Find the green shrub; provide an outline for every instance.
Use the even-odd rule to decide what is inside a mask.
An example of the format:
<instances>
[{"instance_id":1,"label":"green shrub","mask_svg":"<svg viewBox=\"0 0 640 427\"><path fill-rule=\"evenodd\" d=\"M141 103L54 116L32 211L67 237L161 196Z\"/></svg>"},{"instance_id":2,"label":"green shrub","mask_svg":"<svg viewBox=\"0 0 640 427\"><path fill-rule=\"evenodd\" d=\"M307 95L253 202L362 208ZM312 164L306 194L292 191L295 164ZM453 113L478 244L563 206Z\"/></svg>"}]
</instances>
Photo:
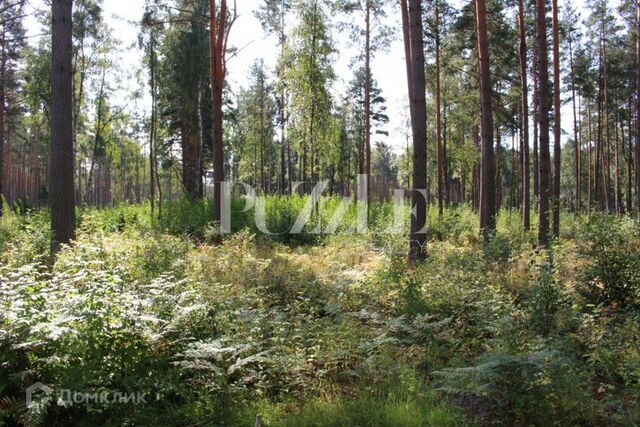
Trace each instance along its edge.
<instances>
[{"instance_id":1,"label":"green shrub","mask_svg":"<svg viewBox=\"0 0 640 427\"><path fill-rule=\"evenodd\" d=\"M588 218L579 239L579 250L586 263L579 286L579 290L588 302L594 304L614 304L638 307L640 303L640 250L640 229L629 219L619 219L604 215L593 215Z\"/></svg>"},{"instance_id":2,"label":"green shrub","mask_svg":"<svg viewBox=\"0 0 640 427\"><path fill-rule=\"evenodd\" d=\"M588 386L579 363L561 355L556 350L542 350L533 353L513 355L489 353L482 355L474 366L441 370L437 373L442 379L444 391L456 395L470 394L486 400L494 417L499 417L501 425L573 425L593 422L594 415L588 409Z\"/></svg>"}]
</instances>

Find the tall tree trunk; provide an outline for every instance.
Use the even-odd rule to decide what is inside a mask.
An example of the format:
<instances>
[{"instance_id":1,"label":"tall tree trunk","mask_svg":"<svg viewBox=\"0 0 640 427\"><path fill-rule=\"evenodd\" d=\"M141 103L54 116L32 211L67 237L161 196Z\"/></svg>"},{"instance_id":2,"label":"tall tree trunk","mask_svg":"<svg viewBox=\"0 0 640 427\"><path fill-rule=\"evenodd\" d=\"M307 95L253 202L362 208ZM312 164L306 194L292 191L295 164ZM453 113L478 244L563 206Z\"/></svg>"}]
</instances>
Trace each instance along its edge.
<instances>
[{"instance_id":1,"label":"tall tree trunk","mask_svg":"<svg viewBox=\"0 0 640 427\"><path fill-rule=\"evenodd\" d=\"M442 218L444 201L444 152L442 138L441 96L441 92L440 37L440 20L439 1L435 6L435 46L436 86L435 90L436 100L436 124L437 158L437 182L438 208L439 218Z\"/></svg>"},{"instance_id":2,"label":"tall tree trunk","mask_svg":"<svg viewBox=\"0 0 640 427\"><path fill-rule=\"evenodd\" d=\"M523 0L518 0L518 10L519 32L520 42L519 47L520 67L521 101L522 127L522 195L522 213L523 225L525 230L530 230L530 170L529 147L529 123L528 100L527 73L526 34Z\"/></svg>"},{"instance_id":3,"label":"tall tree trunk","mask_svg":"<svg viewBox=\"0 0 640 427\"><path fill-rule=\"evenodd\" d=\"M546 32L546 11L545 0L536 0L537 24L538 68L539 129L539 148L540 152L539 167L539 203L538 244L543 247L548 247L549 243L549 200L551 195L550 180L550 175L549 128L549 88L548 65L547 43Z\"/></svg>"},{"instance_id":4,"label":"tall tree trunk","mask_svg":"<svg viewBox=\"0 0 640 427\"><path fill-rule=\"evenodd\" d=\"M5 115L5 105L6 101L5 97L6 79L6 64L7 60L6 35L6 24L3 24L2 28L2 32L0 35L0 47L1 51L0 62L0 218L2 215L4 202L3 198L4 194L4 184L3 180L5 168L4 163L5 133L5 127L4 123Z\"/></svg>"},{"instance_id":5,"label":"tall tree trunk","mask_svg":"<svg viewBox=\"0 0 640 427\"><path fill-rule=\"evenodd\" d=\"M286 137L286 89L284 83L284 76L285 72L284 63L286 43L286 35L285 24L286 12L284 7L280 7L280 32L279 36L280 50L280 57L281 63L279 71L279 76L281 81L279 109L280 109L281 151L281 194L291 193L291 165L290 152Z\"/></svg>"},{"instance_id":6,"label":"tall tree trunk","mask_svg":"<svg viewBox=\"0 0 640 427\"><path fill-rule=\"evenodd\" d=\"M602 161L604 181L603 184L603 191L607 211L612 213L615 209L612 204L611 189L611 165L610 149L611 145L610 140L611 136L610 127L609 94L607 58L607 50L604 27L604 21L603 19L602 40L603 63L602 61L603 73L604 101L603 109L605 114L604 145L602 148Z\"/></svg>"},{"instance_id":7,"label":"tall tree trunk","mask_svg":"<svg viewBox=\"0 0 640 427\"><path fill-rule=\"evenodd\" d=\"M191 200L195 200L199 197L198 180L198 166L199 162L198 155L198 135L192 131L192 127L187 123L188 119L184 116L182 119L181 131L182 147L182 184L187 195Z\"/></svg>"},{"instance_id":8,"label":"tall tree trunk","mask_svg":"<svg viewBox=\"0 0 640 427\"><path fill-rule=\"evenodd\" d=\"M204 86L202 77L198 84L197 116L198 126L198 150L197 159L198 157L197 173L198 198L201 199L204 197L204 157L205 137L203 108L205 108L203 100L206 89Z\"/></svg>"},{"instance_id":9,"label":"tall tree trunk","mask_svg":"<svg viewBox=\"0 0 640 427\"><path fill-rule=\"evenodd\" d=\"M637 2L636 7L636 100L635 147L635 170L636 174L635 178L636 184L636 205L638 217L640 221L640 2Z\"/></svg>"},{"instance_id":10,"label":"tall tree trunk","mask_svg":"<svg viewBox=\"0 0 640 427\"><path fill-rule=\"evenodd\" d=\"M589 166L588 174L587 179L589 180L589 184L587 197L588 203L587 210L590 211L593 204L595 189L594 178L595 174L595 170L593 167L593 157L592 155L593 151L592 147L593 143L593 136L591 118L591 103L587 100L587 131L588 135L587 142L587 162Z\"/></svg>"},{"instance_id":11,"label":"tall tree trunk","mask_svg":"<svg viewBox=\"0 0 640 427\"><path fill-rule=\"evenodd\" d=\"M98 101L94 134L92 151L91 152L91 159L89 173L87 183L87 193L89 193L91 187L94 179L94 170L96 161L101 161L103 154L102 150L99 150L99 145L102 139L103 121L103 112L104 90L106 75L106 68L103 68L100 87L98 94ZM91 201L95 202L95 199Z\"/></svg>"},{"instance_id":12,"label":"tall tree trunk","mask_svg":"<svg viewBox=\"0 0 640 427\"><path fill-rule=\"evenodd\" d=\"M628 136L628 155L626 156L627 166L627 181L626 204L626 210L629 215L631 215L633 208L633 149L632 136L633 132L632 127L632 116L631 112L633 108L633 95L630 95L628 101L628 110L629 112L627 124ZM624 145L625 138L624 131L624 126L622 126L622 135L623 147ZM631 87L633 82L629 82Z\"/></svg>"},{"instance_id":13,"label":"tall tree trunk","mask_svg":"<svg viewBox=\"0 0 640 427\"><path fill-rule=\"evenodd\" d=\"M496 168L493 147L493 130L492 91L490 67L487 24L485 0L475 0L475 24L477 39L477 52L480 74L481 129L481 166L480 189L480 227L485 237L489 237L495 230L496 224Z\"/></svg>"},{"instance_id":14,"label":"tall tree trunk","mask_svg":"<svg viewBox=\"0 0 640 427\"><path fill-rule=\"evenodd\" d=\"M226 0L220 0L220 7L218 11L216 0L209 0L210 10L210 73L212 100L212 145L214 185L214 211L213 220L219 223L222 219L222 184L224 180L224 152L223 129L223 94L226 71L226 54L229 32L237 16L237 8L234 1L233 15L229 19Z\"/></svg>"},{"instance_id":15,"label":"tall tree trunk","mask_svg":"<svg viewBox=\"0 0 640 427\"><path fill-rule=\"evenodd\" d=\"M52 237L52 249L56 251L60 244L66 244L75 238L75 211L72 128L72 0L52 0L52 45L51 80L51 147L50 188L51 221Z\"/></svg>"},{"instance_id":16,"label":"tall tree trunk","mask_svg":"<svg viewBox=\"0 0 640 427\"><path fill-rule=\"evenodd\" d=\"M371 186L371 66L370 62L371 58L371 22L371 5L370 0L365 0L365 77L364 100L364 131L365 153L365 173L367 177L367 194L369 194Z\"/></svg>"},{"instance_id":17,"label":"tall tree trunk","mask_svg":"<svg viewBox=\"0 0 640 427\"><path fill-rule=\"evenodd\" d=\"M499 213L502 206L502 173L501 167L502 159L501 161L502 151L501 153L502 144L501 146L502 137L500 125L498 124L495 129L496 142L495 159L495 178L496 188L495 195L496 197L495 201L495 205L496 213Z\"/></svg>"},{"instance_id":18,"label":"tall tree trunk","mask_svg":"<svg viewBox=\"0 0 640 427\"><path fill-rule=\"evenodd\" d=\"M569 36L569 49L570 69L570 73L572 96L572 101L574 133L574 144L575 142L574 151L575 173L575 210L580 212L581 206L581 144L579 136L579 127L577 117L576 106L575 72L572 40L571 36Z\"/></svg>"},{"instance_id":19,"label":"tall tree trunk","mask_svg":"<svg viewBox=\"0 0 640 427\"><path fill-rule=\"evenodd\" d=\"M619 154L620 150L619 129L619 124L617 114L614 118L614 176L615 180L614 184L615 198L615 210L618 215L622 214L622 199L621 188L620 167L620 163ZM620 127L622 125L620 122Z\"/></svg>"},{"instance_id":20,"label":"tall tree trunk","mask_svg":"<svg viewBox=\"0 0 640 427\"><path fill-rule=\"evenodd\" d=\"M540 113L539 108L539 89L538 85L539 79L538 67L539 61L537 42L534 45L532 52L532 61L533 97L533 153L532 151L533 159L533 171L534 177L533 181L534 187L534 194L535 198L539 198L539 117ZM539 207L539 203L536 203L536 212Z\"/></svg>"},{"instance_id":21,"label":"tall tree trunk","mask_svg":"<svg viewBox=\"0 0 640 427\"><path fill-rule=\"evenodd\" d=\"M265 89L264 84L264 74L261 74L260 77L260 140L260 185L263 192L267 191L266 187L265 170L265 117L264 106L265 108L264 93Z\"/></svg>"},{"instance_id":22,"label":"tall tree trunk","mask_svg":"<svg viewBox=\"0 0 640 427\"><path fill-rule=\"evenodd\" d=\"M156 161L156 119L157 115L156 76L156 66L155 43L154 35L152 28L150 37L149 46L150 87L151 97L151 113L149 139L149 196L151 212L151 220L153 221L155 214L154 212L155 208L156 171L157 164Z\"/></svg>"},{"instance_id":23,"label":"tall tree trunk","mask_svg":"<svg viewBox=\"0 0 640 427\"><path fill-rule=\"evenodd\" d=\"M553 161L554 165L553 182L553 205L552 209L553 213L553 222L552 227L553 237L557 238L560 234L560 194L561 172L561 105L560 98L561 94L560 71L559 21L558 14L558 0L552 0L553 57L554 79L554 151Z\"/></svg>"},{"instance_id":24,"label":"tall tree trunk","mask_svg":"<svg viewBox=\"0 0 640 427\"><path fill-rule=\"evenodd\" d=\"M516 187L518 187L517 171L515 143L515 130L512 130L511 141L511 168L510 191L509 212L516 207Z\"/></svg>"},{"instance_id":25,"label":"tall tree trunk","mask_svg":"<svg viewBox=\"0 0 640 427\"><path fill-rule=\"evenodd\" d=\"M472 207L474 211L479 211L480 201L480 167L474 162L472 169L473 176L472 177L473 184L472 185ZM479 126L475 124L472 128L472 138L474 147L479 151L481 150L480 143Z\"/></svg>"},{"instance_id":26,"label":"tall tree trunk","mask_svg":"<svg viewBox=\"0 0 640 427\"><path fill-rule=\"evenodd\" d=\"M413 187L411 205L415 210L415 214L411 216L411 222L409 240L409 262L413 263L426 258L426 234L423 229L426 225L426 215L427 203L423 196L420 192L427 189L426 176L426 102L425 93L426 87L421 0L409 0L409 7L407 11L407 0L401 0L403 32L404 36L411 118L413 141Z\"/></svg>"}]
</instances>

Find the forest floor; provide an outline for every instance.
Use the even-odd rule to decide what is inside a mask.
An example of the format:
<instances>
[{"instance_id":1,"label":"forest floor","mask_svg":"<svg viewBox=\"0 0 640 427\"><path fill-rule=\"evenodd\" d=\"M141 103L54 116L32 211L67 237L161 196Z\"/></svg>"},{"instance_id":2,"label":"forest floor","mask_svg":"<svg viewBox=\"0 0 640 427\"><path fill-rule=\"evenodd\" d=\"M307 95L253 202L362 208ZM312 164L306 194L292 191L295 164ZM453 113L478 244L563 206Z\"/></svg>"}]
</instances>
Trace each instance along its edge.
<instances>
[{"instance_id":1,"label":"forest floor","mask_svg":"<svg viewBox=\"0 0 640 427\"><path fill-rule=\"evenodd\" d=\"M634 220L603 215L581 216L563 215L563 235L548 252L535 249L535 235L520 228L517 212L502 211L496 237L484 245L476 234L477 216L466 207L448 209L442 219L430 211L429 259L410 269L405 263L406 237L381 231L390 210L382 205L371 210L372 228L367 234L309 235L269 238L257 232L246 218L235 218L234 234L220 236L211 228L209 204L181 202L163 208L163 217L150 223L148 205L81 211L77 241L51 259L47 213L11 214L0 220L0 415L3 424L56 425L253 425L258 415L263 425L310 426L599 425L639 425L640 417L640 231ZM267 210L269 224L277 229L302 202L275 198ZM47 386L27 405L24 399L27 388L38 381Z\"/></svg>"}]
</instances>

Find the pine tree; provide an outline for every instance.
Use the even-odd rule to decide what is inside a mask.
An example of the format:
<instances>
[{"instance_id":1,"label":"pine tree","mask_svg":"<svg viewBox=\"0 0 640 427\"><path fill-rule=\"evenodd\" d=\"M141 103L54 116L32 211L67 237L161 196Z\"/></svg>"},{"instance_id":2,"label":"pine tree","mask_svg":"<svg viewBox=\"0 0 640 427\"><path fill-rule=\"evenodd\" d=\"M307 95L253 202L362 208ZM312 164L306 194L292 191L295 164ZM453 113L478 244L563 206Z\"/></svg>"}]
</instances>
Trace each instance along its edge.
<instances>
[{"instance_id":1,"label":"pine tree","mask_svg":"<svg viewBox=\"0 0 640 427\"><path fill-rule=\"evenodd\" d=\"M72 133L72 0L52 0L52 23L51 27L52 43L51 91L52 97L51 126L51 142L50 195L52 239L52 247L55 251L60 244L66 244L75 238L75 210L73 154Z\"/></svg>"}]
</instances>

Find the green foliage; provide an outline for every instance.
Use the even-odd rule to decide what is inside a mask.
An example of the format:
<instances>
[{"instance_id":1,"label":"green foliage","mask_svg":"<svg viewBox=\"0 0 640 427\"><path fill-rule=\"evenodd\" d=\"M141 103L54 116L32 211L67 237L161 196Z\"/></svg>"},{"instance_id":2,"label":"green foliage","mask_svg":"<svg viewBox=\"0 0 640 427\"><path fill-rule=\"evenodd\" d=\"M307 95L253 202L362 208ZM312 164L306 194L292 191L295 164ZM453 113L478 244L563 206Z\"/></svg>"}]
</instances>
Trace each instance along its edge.
<instances>
[{"instance_id":1,"label":"green foliage","mask_svg":"<svg viewBox=\"0 0 640 427\"><path fill-rule=\"evenodd\" d=\"M489 353L480 357L475 366L442 370L438 372L444 384L443 389L449 393L460 394L470 393L485 401L490 415L499 416L501 425L566 425L591 421L586 398L588 390L582 374L580 365L574 361L558 354L552 350L542 350L530 354L512 355Z\"/></svg>"},{"instance_id":2,"label":"green foliage","mask_svg":"<svg viewBox=\"0 0 640 427\"><path fill-rule=\"evenodd\" d=\"M580 245L580 252L585 261L587 266L581 278L579 289L588 302L595 304L614 304L638 307L640 303L640 238L640 228L629 219L617 219L603 215L593 215L588 218L582 232L578 237Z\"/></svg>"},{"instance_id":3,"label":"green foliage","mask_svg":"<svg viewBox=\"0 0 640 427\"><path fill-rule=\"evenodd\" d=\"M349 230L356 217L355 205L346 212L345 223L332 236L311 233L319 222L326 227L341 200L327 197L301 236L264 236L253 223L253 211L242 213L244 200L233 200L232 235L214 234L209 202L183 200L164 205L162 217L150 222L148 205L121 205L110 209L81 211L77 241L50 260L46 213L7 214L0 221L0 415L5 423L55 424L71 419L75 424L138 425L252 425L258 413L266 425L462 425L473 423L499 425L637 425L640 396L640 316L628 294L625 302L593 304L583 296L583 277L612 282L626 276L627 261L613 264L602 275L602 247L619 257L633 257L637 248L637 226L622 218L576 219L569 236L589 236L580 241L558 239L550 253L533 249L530 234L520 231L502 212L496 236L486 244L470 227L477 218L467 207L445 210L438 238L429 239L429 259L409 269L406 265L406 236L387 232L393 214L390 204L372 204L369 232L358 236ZM297 196L265 198L266 223L271 230L287 229L309 199ZM58 405L56 393L65 388L88 394L104 392L146 393L147 402L123 404L114 401ZM53 388L54 395L39 394L32 406L24 405L24 389L37 380ZM621 245L627 252L610 247L613 243Z\"/></svg>"}]
</instances>

